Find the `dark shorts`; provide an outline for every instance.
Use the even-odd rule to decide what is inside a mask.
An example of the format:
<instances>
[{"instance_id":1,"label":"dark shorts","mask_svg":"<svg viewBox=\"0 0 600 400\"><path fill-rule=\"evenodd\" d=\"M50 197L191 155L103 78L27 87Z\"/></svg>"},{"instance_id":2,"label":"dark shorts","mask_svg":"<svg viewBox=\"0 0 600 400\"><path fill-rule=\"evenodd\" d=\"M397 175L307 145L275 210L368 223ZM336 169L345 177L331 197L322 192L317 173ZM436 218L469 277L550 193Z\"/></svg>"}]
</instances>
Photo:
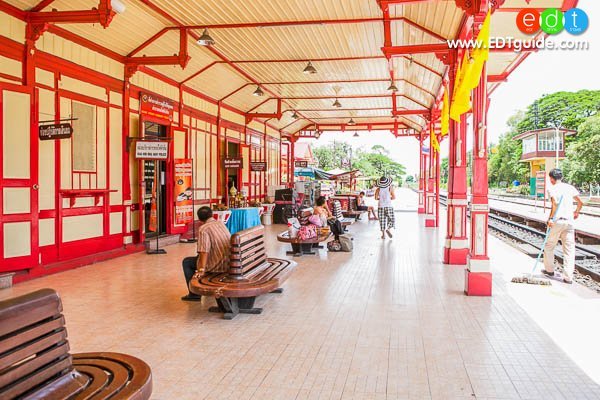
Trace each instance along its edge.
<instances>
[{"instance_id":1,"label":"dark shorts","mask_svg":"<svg viewBox=\"0 0 600 400\"><path fill-rule=\"evenodd\" d=\"M357 209L359 211L368 211L368 206L358 206Z\"/></svg>"}]
</instances>

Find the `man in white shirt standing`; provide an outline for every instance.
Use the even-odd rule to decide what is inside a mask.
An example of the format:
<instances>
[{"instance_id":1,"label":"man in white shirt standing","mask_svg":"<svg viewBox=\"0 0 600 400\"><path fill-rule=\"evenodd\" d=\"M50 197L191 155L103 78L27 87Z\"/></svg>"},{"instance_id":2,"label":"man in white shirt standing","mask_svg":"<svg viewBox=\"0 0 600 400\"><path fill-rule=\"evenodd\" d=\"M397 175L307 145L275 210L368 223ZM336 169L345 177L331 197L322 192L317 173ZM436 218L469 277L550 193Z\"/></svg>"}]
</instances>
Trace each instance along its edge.
<instances>
[{"instance_id":1,"label":"man in white shirt standing","mask_svg":"<svg viewBox=\"0 0 600 400\"><path fill-rule=\"evenodd\" d=\"M551 185L548 190L552 206L547 224L550 229L549 235L544 250L544 268L541 272L548 276L554 276L554 265L555 261L554 250L560 238L562 244L563 254L563 280L565 283L572 284L574 270L575 254L575 239L574 220L578 218L583 203L576 188L566 183L562 182L563 175L561 169L552 169L549 173L549 178ZM574 202L577 202L577 206L574 210Z\"/></svg>"}]
</instances>

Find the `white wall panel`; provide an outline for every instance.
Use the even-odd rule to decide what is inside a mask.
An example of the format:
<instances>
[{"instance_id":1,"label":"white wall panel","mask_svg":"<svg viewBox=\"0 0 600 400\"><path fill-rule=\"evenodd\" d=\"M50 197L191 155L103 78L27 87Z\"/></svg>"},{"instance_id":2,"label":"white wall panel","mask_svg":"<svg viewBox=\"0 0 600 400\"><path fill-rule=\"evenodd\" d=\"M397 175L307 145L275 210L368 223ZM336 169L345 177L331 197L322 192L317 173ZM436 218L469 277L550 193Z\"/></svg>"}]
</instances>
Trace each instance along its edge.
<instances>
[{"instance_id":1,"label":"white wall panel","mask_svg":"<svg viewBox=\"0 0 600 400\"><path fill-rule=\"evenodd\" d=\"M103 214L94 214L90 215L66 217L63 220L63 242L68 242L92 238L102 236L103 232Z\"/></svg>"},{"instance_id":2,"label":"white wall panel","mask_svg":"<svg viewBox=\"0 0 600 400\"><path fill-rule=\"evenodd\" d=\"M4 237L3 243L4 247L4 258L10 258L31 255L31 222L17 222L15 223L3 223Z\"/></svg>"}]
</instances>

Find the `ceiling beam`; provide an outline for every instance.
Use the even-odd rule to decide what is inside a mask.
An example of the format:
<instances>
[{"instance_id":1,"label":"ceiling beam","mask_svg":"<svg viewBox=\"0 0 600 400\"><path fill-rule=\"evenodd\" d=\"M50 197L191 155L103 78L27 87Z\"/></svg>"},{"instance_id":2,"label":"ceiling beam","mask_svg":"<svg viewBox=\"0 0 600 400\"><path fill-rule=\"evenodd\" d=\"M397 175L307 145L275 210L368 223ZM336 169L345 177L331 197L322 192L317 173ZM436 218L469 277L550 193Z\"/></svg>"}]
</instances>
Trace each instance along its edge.
<instances>
[{"instance_id":1,"label":"ceiling beam","mask_svg":"<svg viewBox=\"0 0 600 400\"><path fill-rule=\"evenodd\" d=\"M55 1L56 0L43 0L35 6L33 7L29 10L27 10L33 12L37 12L41 11Z\"/></svg>"},{"instance_id":2,"label":"ceiling beam","mask_svg":"<svg viewBox=\"0 0 600 400\"><path fill-rule=\"evenodd\" d=\"M113 18L116 14L112 9L111 0L99 0L98 6L90 10L63 11L35 12L28 12L27 15L28 22L35 24L46 23L66 23L70 24L85 23L100 23L104 28L108 27Z\"/></svg>"}]
</instances>

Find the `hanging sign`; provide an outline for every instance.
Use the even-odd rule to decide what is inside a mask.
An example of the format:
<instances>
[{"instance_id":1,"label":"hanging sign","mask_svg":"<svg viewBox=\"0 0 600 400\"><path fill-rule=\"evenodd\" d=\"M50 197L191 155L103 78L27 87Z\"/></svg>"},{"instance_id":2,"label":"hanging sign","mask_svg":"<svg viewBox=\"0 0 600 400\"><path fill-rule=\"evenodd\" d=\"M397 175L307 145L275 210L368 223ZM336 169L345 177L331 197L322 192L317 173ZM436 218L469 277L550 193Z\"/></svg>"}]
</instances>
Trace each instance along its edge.
<instances>
[{"instance_id":1,"label":"hanging sign","mask_svg":"<svg viewBox=\"0 0 600 400\"><path fill-rule=\"evenodd\" d=\"M262 172L266 171L267 167L266 162L262 161L257 161L253 162L250 162L250 167L251 171L256 172Z\"/></svg>"},{"instance_id":2,"label":"hanging sign","mask_svg":"<svg viewBox=\"0 0 600 400\"><path fill-rule=\"evenodd\" d=\"M242 167L243 161L241 157L232 157L230 158L224 158L223 161L223 167L226 169L241 169Z\"/></svg>"},{"instance_id":3,"label":"hanging sign","mask_svg":"<svg viewBox=\"0 0 600 400\"><path fill-rule=\"evenodd\" d=\"M302 168L307 168L308 166L308 161L295 161L294 163L295 167Z\"/></svg>"},{"instance_id":4,"label":"hanging sign","mask_svg":"<svg viewBox=\"0 0 600 400\"><path fill-rule=\"evenodd\" d=\"M175 169L174 184L175 210L175 225L184 225L193 221L193 190L192 179L193 163L192 159L174 159L174 171Z\"/></svg>"},{"instance_id":5,"label":"hanging sign","mask_svg":"<svg viewBox=\"0 0 600 400\"><path fill-rule=\"evenodd\" d=\"M140 114L142 115L160 119L171 122L173 121L174 106L174 102L170 99L155 95L141 92L140 95Z\"/></svg>"},{"instance_id":6,"label":"hanging sign","mask_svg":"<svg viewBox=\"0 0 600 400\"><path fill-rule=\"evenodd\" d=\"M72 127L70 123L59 123L61 124L40 125L38 131L40 140L44 140L65 139L71 138L73 131Z\"/></svg>"},{"instance_id":7,"label":"hanging sign","mask_svg":"<svg viewBox=\"0 0 600 400\"><path fill-rule=\"evenodd\" d=\"M164 141L136 141L135 155L136 159L145 159L164 160L168 160L168 142Z\"/></svg>"}]
</instances>

